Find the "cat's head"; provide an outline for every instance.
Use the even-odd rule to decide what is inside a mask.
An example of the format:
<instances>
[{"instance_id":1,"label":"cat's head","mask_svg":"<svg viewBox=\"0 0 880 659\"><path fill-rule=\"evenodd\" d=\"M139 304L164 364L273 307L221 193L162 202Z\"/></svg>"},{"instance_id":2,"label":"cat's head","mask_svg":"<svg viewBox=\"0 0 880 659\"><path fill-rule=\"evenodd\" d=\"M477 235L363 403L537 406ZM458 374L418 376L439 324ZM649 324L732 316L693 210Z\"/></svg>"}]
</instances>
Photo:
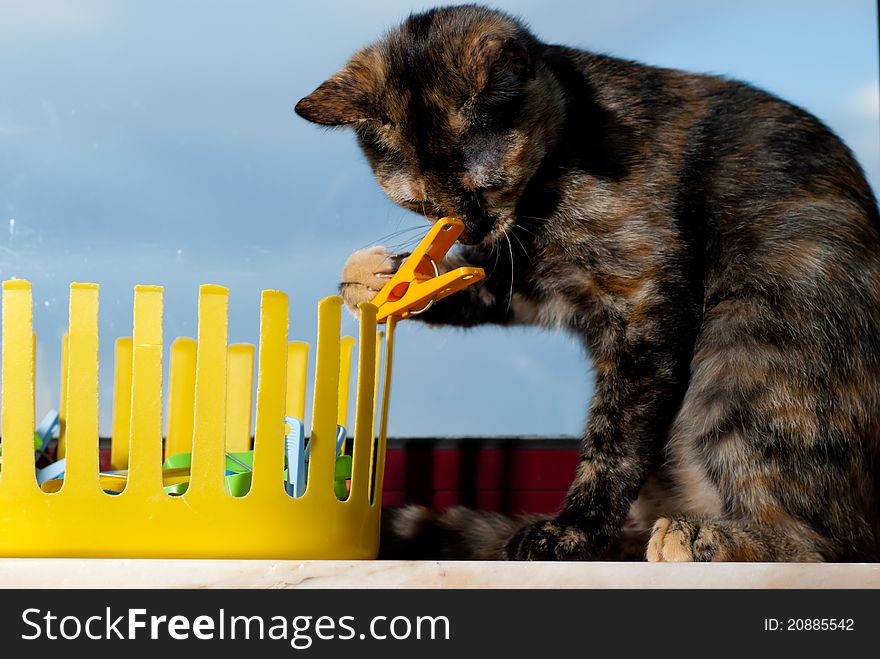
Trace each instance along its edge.
<instances>
[{"instance_id":1,"label":"cat's head","mask_svg":"<svg viewBox=\"0 0 880 659\"><path fill-rule=\"evenodd\" d=\"M554 139L558 124L558 92L540 62L542 45L517 21L506 15L476 6L460 6L436 9L412 16L376 43L356 53L343 68L296 105L296 113L310 121L327 126L352 125L380 185L392 200L432 220L445 216L461 217L466 227L461 239L466 245L492 241L513 226L515 205Z\"/></svg>"}]
</instances>

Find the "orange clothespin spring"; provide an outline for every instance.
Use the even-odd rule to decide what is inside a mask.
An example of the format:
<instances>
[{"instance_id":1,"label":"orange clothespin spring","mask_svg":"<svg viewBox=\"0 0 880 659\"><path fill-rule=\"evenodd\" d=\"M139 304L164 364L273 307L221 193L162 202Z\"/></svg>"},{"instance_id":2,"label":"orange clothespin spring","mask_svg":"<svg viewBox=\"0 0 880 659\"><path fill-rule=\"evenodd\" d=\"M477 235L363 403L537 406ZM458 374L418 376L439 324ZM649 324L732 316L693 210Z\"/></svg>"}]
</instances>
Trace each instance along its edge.
<instances>
[{"instance_id":1,"label":"orange clothespin spring","mask_svg":"<svg viewBox=\"0 0 880 659\"><path fill-rule=\"evenodd\" d=\"M441 218L433 226L425 237L401 266L399 270L375 297L371 302L378 307L377 321L382 322L391 316L403 318L423 313L437 301L483 279L486 272L480 267L462 267L440 274L439 264L464 230L463 221L453 218Z\"/></svg>"}]
</instances>

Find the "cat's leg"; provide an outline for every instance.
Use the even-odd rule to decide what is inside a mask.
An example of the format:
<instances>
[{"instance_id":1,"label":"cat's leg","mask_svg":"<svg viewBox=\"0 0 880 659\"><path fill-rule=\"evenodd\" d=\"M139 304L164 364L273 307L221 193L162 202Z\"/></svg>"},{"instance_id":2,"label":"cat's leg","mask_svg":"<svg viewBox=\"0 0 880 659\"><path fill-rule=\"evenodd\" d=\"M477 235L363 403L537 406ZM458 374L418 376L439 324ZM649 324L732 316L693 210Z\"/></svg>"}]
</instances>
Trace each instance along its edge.
<instances>
[{"instance_id":1,"label":"cat's leg","mask_svg":"<svg viewBox=\"0 0 880 659\"><path fill-rule=\"evenodd\" d=\"M685 560L875 560L877 547L871 523L876 518L875 461L871 454L878 434L880 375L877 366L876 311L864 301L865 290L852 286L857 277L848 270L854 266L870 273L873 266L819 243L799 241L794 249L773 251L765 267L745 265L750 275L732 283L720 282L707 305L700 337L695 347L688 390L669 434L666 464L678 498L677 507L660 513L649 557ZM849 304L844 313L841 300Z\"/></svg>"},{"instance_id":2,"label":"cat's leg","mask_svg":"<svg viewBox=\"0 0 880 659\"><path fill-rule=\"evenodd\" d=\"M756 523L737 520L702 520L684 517L657 519L646 550L646 560L656 562L763 561L772 562L815 562L823 560L821 549L822 542L807 527L776 528Z\"/></svg>"},{"instance_id":3,"label":"cat's leg","mask_svg":"<svg viewBox=\"0 0 880 659\"><path fill-rule=\"evenodd\" d=\"M627 322L604 323L602 336L592 344L596 374L596 388L591 405L587 428L582 444L581 459L562 511L555 519L540 521L518 531L505 546L505 558L520 560L588 560L604 558L617 539L631 506L647 477L662 459L662 448L668 428L679 405L686 385L694 331L683 316L686 304L671 305L658 298L644 304L651 309Z\"/></svg>"}]
</instances>

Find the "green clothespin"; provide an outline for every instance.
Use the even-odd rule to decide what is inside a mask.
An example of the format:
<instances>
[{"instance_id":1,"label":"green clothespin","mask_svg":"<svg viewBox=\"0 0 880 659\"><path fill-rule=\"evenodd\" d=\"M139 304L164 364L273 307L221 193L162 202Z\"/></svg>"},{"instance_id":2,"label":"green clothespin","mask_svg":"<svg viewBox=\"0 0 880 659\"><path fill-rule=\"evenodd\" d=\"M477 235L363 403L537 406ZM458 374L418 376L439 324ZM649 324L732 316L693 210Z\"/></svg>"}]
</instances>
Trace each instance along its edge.
<instances>
[{"instance_id":1,"label":"green clothespin","mask_svg":"<svg viewBox=\"0 0 880 659\"><path fill-rule=\"evenodd\" d=\"M225 468L227 472L232 472L238 474L252 471L253 467L253 450L242 452L227 452ZM180 453L168 457L163 464L163 469L180 468L191 468L192 453Z\"/></svg>"},{"instance_id":2,"label":"green clothespin","mask_svg":"<svg viewBox=\"0 0 880 659\"><path fill-rule=\"evenodd\" d=\"M342 455L337 457L334 470L334 491L338 500L346 500L349 494L347 485L347 481L351 479L352 471L352 456L348 455Z\"/></svg>"},{"instance_id":3,"label":"green clothespin","mask_svg":"<svg viewBox=\"0 0 880 659\"><path fill-rule=\"evenodd\" d=\"M229 495L235 497L240 497L245 495L249 492L252 481L252 472L247 471L245 472L232 474L225 477L226 490ZM189 482L183 482L163 487L164 491L168 494L175 495L180 495L185 494L188 489Z\"/></svg>"}]
</instances>

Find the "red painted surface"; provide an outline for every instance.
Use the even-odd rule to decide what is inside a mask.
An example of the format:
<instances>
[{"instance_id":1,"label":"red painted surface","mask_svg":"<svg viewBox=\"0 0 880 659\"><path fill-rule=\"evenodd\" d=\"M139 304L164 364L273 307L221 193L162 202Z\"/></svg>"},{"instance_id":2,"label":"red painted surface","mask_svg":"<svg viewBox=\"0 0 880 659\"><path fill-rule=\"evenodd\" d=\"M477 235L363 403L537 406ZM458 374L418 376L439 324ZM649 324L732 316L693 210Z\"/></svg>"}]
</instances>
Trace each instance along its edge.
<instances>
[{"instance_id":1,"label":"red painted surface","mask_svg":"<svg viewBox=\"0 0 880 659\"><path fill-rule=\"evenodd\" d=\"M418 440L387 449L383 505L419 504L438 509L459 505L508 514L529 513L553 513L559 510L578 463L578 450L570 446L563 448L537 448L534 441L528 446L518 446L515 441L483 447L479 441L461 443L425 440ZM109 469L109 450L100 450L101 470Z\"/></svg>"},{"instance_id":2,"label":"red painted surface","mask_svg":"<svg viewBox=\"0 0 880 659\"><path fill-rule=\"evenodd\" d=\"M419 503L434 509L442 509L458 505L466 505L472 508L513 514L526 513L542 513L553 514L561 508L565 495L565 490L549 491L477 491L467 497L463 497L459 491L433 491L428 499L422 496L416 501L403 490L387 490L383 493L382 506L396 506L411 503Z\"/></svg>"},{"instance_id":3,"label":"red painted surface","mask_svg":"<svg viewBox=\"0 0 880 659\"><path fill-rule=\"evenodd\" d=\"M554 513L560 508L578 462L578 451L574 448L561 449L519 448L511 446L484 448L470 444L457 447L436 447L429 441L419 441L417 445L387 449L383 505L396 505L415 503L441 509L449 506L460 505L510 514L523 513Z\"/></svg>"}]
</instances>

